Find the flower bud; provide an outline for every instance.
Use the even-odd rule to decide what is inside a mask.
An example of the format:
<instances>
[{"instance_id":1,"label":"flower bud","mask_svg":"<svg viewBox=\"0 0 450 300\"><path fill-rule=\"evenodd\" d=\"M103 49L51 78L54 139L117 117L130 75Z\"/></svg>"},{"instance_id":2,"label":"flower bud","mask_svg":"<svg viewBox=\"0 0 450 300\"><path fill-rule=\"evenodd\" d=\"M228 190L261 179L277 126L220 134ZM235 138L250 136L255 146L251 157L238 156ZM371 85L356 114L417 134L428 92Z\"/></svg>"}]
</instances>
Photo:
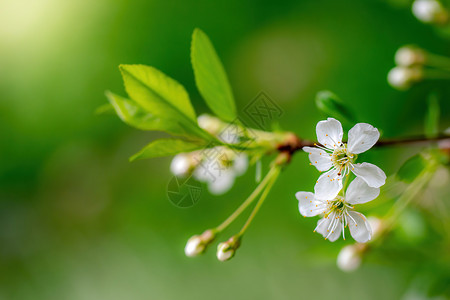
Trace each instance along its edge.
<instances>
[{"instance_id":1,"label":"flower bud","mask_svg":"<svg viewBox=\"0 0 450 300\"><path fill-rule=\"evenodd\" d=\"M343 247L338 255L337 260L337 265L342 271L349 272L356 270L360 265L361 263L361 246L357 244L353 244L355 245L350 245Z\"/></svg>"},{"instance_id":2,"label":"flower bud","mask_svg":"<svg viewBox=\"0 0 450 300\"><path fill-rule=\"evenodd\" d=\"M449 17L448 13L439 1L435 0L415 0L412 6L412 12L415 17L421 21L425 23L440 24L444 24L448 22Z\"/></svg>"},{"instance_id":3,"label":"flower bud","mask_svg":"<svg viewBox=\"0 0 450 300\"><path fill-rule=\"evenodd\" d=\"M218 119L207 114L202 114L197 118L198 126L211 134L215 135L219 133L221 129L222 125L220 121Z\"/></svg>"},{"instance_id":4,"label":"flower bud","mask_svg":"<svg viewBox=\"0 0 450 300\"><path fill-rule=\"evenodd\" d=\"M200 235L195 235L190 238L187 242L184 251L185 249L185 255L189 257L193 257L203 253L206 249L209 244L215 239L215 232L212 230L206 230L205 232Z\"/></svg>"},{"instance_id":5,"label":"flower bud","mask_svg":"<svg viewBox=\"0 0 450 300\"><path fill-rule=\"evenodd\" d=\"M170 167L171 172L175 175L178 176L186 176L188 173L190 169L190 159L188 155L183 153L175 156L172 161Z\"/></svg>"},{"instance_id":6,"label":"flower bud","mask_svg":"<svg viewBox=\"0 0 450 300\"><path fill-rule=\"evenodd\" d=\"M198 152L191 152L189 153L182 153L175 155L171 163L170 168L171 172L176 176L184 177L190 175L198 165L200 161L199 155Z\"/></svg>"},{"instance_id":7,"label":"flower bud","mask_svg":"<svg viewBox=\"0 0 450 300\"><path fill-rule=\"evenodd\" d=\"M414 65L419 65L424 64L426 59L426 55L425 51L419 48L411 46L405 46L398 49L395 55L395 61L397 65L407 67Z\"/></svg>"},{"instance_id":8,"label":"flower bud","mask_svg":"<svg viewBox=\"0 0 450 300\"><path fill-rule=\"evenodd\" d=\"M230 259L234 256L237 249L240 245L240 239L234 236L235 237L231 237L228 241L220 243L218 246L217 251L217 256L218 260L222 261L226 261Z\"/></svg>"},{"instance_id":9,"label":"flower bud","mask_svg":"<svg viewBox=\"0 0 450 300\"><path fill-rule=\"evenodd\" d=\"M423 73L421 68L415 67L410 67L410 68L400 66L398 67L392 68L388 74L388 83L393 87L400 90L405 90L411 87L415 83L421 81L423 77Z\"/></svg>"}]
</instances>

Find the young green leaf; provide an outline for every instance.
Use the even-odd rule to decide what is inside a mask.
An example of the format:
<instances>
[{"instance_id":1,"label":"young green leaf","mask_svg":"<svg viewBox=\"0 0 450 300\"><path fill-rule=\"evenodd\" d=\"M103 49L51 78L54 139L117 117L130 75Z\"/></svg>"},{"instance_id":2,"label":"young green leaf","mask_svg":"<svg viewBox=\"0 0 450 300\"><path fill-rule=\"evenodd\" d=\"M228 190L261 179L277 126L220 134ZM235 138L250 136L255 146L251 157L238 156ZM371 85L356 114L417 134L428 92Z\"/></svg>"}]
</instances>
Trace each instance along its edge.
<instances>
[{"instance_id":1,"label":"young green leaf","mask_svg":"<svg viewBox=\"0 0 450 300\"><path fill-rule=\"evenodd\" d=\"M329 91L320 91L316 96L316 104L319 110L320 110L328 116L333 117L343 122L350 124L356 123L356 120L353 114L347 108L343 103L340 98L333 93Z\"/></svg>"},{"instance_id":2,"label":"young green leaf","mask_svg":"<svg viewBox=\"0 0 450 300\"><path fill-rule=\"evenodd\" d=\"M152 158L156 157L169 156L177 154L183 152L189 152L200 149L207 145L203 143L194 142L178 139L160 139L155 141L154 141L149 144L136 154L131 157L129 161L133 161L139 159Z\"/></svg>"},{"instance_id":3,"label":"young green leaf","mask_svg":"<svg viewBox=\"0 0 450 300\"><path fill-rule=\"evenodd\" d=\"M199 29L195 29L193 33L191 48L191 59L197 88L211 110L219 117L226 121L233 121L236 117L236 109L233 94L224 68L210 40L206 34Z\"/></svg>"},{"instance_id":4,"label":"young green leaf","mask_svg":"<svg viewBox=\"0 0 450 300\"><path fill-rule=\"evenodd\" d=\"M144 110L134 102L128 99L124 98L109 91L106 91L105 94L108 99L110 104L122 121L131 126L143 130L153 130L166 131L170 126L163 120Z\"/></svg>"},{"instance_id":5,"label":"young green leaf","mask_svg":"<svg viewBox=\"0 0 450 300\"><path fill-rule=\"evenodd\" d=\"M190 102L188 94L180 84L153 67L141 65L121 65L120 68L123 78L126 90L130 98L138 104L143 109L160 120L164 120L163 125L166 131L179 135L190 137L199 137L203 139L211 139L210 135L198 127L195 114Z\"/></svg>"},{"instance_id":6,"label":"young green leaf","mask_svg":"<svg viewBox=\"0 0 450 300\"><path fill-rule=\"evenodd\" d=\"M439 132L439 127L440 109L438 96L434 93L432 93L429 97L427 102L428 106L427 111L425 118L425 133L427 137L436 137Z\"/></svg>"},{"instance_id":7,"label":"young green leaf","mask_svg":"<svg viewBox=\"0 0 450 300\"><path fill-rule=\"evenodd\" d=\"M407 183L410 183L414 181L428 165L428 163L426 159L420 154L416 154L407 160L400 168L396 175L397 175L398 179L403 181Z\"/></svg>"},{"instance_id":8,"label":"young green leaf","mask_svg":"<svg viewBox=\"0 0 450 300\"><path fill-rule=\"evenodd\" d=\"M98 115L111 113L114 114L114 112L115 112L113 107L109 102L98 107L97 108L95 111L95 114Z\"/></svg>"}]
</instances>

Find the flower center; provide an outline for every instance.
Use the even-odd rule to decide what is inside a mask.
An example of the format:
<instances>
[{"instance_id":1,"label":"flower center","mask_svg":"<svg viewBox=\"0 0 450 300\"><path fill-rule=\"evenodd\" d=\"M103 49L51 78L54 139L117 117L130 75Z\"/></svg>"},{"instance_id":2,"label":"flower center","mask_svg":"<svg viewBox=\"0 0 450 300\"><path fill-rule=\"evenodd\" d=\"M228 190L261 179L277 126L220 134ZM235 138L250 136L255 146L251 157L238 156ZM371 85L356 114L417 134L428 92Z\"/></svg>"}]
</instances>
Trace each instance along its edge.
<instances>
[{"instance_id":1,"label":"flower center","mask_svg":"<svg viewBox=\"0 0 450 300\"><path fill-rule=\"evenodd\" d=\"M341 145L341 146L336 148L333 152L331 160L334 167L338 170L338 174L339 176L347 174L350 168L352 163L356 160L356 155L348 152L346 143Z\"/></svg>"},{"instance_id":2,"label":"flower center","mask_svg":"<svg viewBox=\"0 0 450 300\"><path fill-rule=\"evenodd\" d=\"M345 212L349 206L350 205L346 204L344 197L340 196L337 196L335 199L329 202L329 207L327 212L325 216L328 217L332 212L336 212L337 216L337 217L341 217L344 212L345 214Z\"/></svg>"}]
</instances>

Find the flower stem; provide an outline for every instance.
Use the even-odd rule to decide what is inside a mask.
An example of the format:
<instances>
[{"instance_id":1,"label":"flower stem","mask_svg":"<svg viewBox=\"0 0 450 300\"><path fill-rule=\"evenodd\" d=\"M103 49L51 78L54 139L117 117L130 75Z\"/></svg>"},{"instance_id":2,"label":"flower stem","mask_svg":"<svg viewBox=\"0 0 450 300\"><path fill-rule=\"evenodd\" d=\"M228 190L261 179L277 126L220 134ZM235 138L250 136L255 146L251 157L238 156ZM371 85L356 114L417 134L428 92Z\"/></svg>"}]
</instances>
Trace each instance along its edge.
<instances>
[{"instance_id":1,"label":"flower stem","mask_svg":"<svg viewBox=\"0 0 450 300\"><path fill-rule=\"evenodd\" d=\"M432 67L441 68L446 70L450 70L450 58L448 57L430 53L427 53L426 55L427 59L426 60L425 65Z\"/></svg>"},{"instance_id":2,"label":"flower stem","mask_svg":"<svg viewBox=\"0 0 450 300\"><path fill-rule=\"evenodd\" d=\"M388 213L386 218L387 220L383 233L389 232L392 228L397 220L399 216L408 205L422 189L426 186L433 176L436 165L434 163L428 167L419 175L417 179L412 182L401 195Z\"/></svg>"},{"instance_id":3,"label":"flower stem","mask_svg":"<svg viewBox=\"0 0 450 300\"><path fill-rule=\"evenodd\" d=\"M274 170L274 172L270 179L261 196L250 215L246 222L240 231L237 235L238 237L242 237L242 236L245 232L258 212L260 208L264 202L266 198L277 178L280 173L280 168L275 166L272 170Z\"/></svg>"},{"instance_id":4,"label":"flower stem","mask_svg":"<svg viewBox=\"0 0 450 300\"><path fill-rule=\"evenodd\" d=\"M266 186L271 180L277 172L277 168L273 167L267 174L264 178L252 193L226 220L214 229L216 232L220 232L224 230L226 228L245 210L255 199L263 190Z\"/></svg>"}]
</instances>

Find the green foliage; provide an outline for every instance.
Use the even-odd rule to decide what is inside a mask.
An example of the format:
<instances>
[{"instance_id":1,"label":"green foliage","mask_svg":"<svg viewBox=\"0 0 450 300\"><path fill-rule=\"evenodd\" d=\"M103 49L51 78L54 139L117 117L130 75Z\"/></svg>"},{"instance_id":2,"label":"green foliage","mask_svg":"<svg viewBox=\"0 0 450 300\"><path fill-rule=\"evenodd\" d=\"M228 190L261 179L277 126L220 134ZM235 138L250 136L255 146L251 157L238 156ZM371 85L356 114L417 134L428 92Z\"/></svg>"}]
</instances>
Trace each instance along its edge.
<instances>
[{"instance_id":1,"label":"green foliage","mask_svg":"<svg viewBox=\"0 0 450 300\"><path fill-rule=\"evenodd\" d=\"M191 54L191 58L196 84L199 91L209 107L216 115L226 121L232 121L237 117L234 99L232 91L224 68L210 40L206 34L199 29L195 29L192 37Z\"/></svg>"},{"instance_id":2,"label":"green foliage","mask_svg":"<svg viewBox=\"0 0 450 300\"><path fill-rule=\"evenodd\" d=\"M316 104L319 110L323 112L326 115L337 119L346 124L352 124L356 123L356 119L349 109L347 108L339 97L333 93L329 91L319 91L316 96Z\"/></svg>"},{"instance_id":3,"label":"green foliage","mask_svg":"<svg viewBox=\"0 0 450 300\"><path fill-rule=\"evenodd\" d=\"M160 139L155 141L154 141L149 144L136 154L131 157L130 161L141 159L159 157L175 155L179 153L192 151L200 149L206 146L206 144L201 142L195 142L178 139Z\"/></svg>"},{"instance_id":4,"label":"green foliage","mask_svg":"<svg viewBox=\"0 0 450 300\"><path fill-rule=\"evenodd\" d=\"M127 124L133 127L143 130L155 130L166 131L166 128L169 128L164 120L161 119L144 110L134 102L128 99L122 97L111 92L108 91L105 93L112 107L120 118Z\"/></svg>"},{"instance_id":5,"label":"green foliage","mask_svg":"<svg viewBox=\"0 0 450 300\"><path fill-rule=\"evenodd\" d=\"M438 97L436 93L431 93L427 101L427 112L425 118L425 135L428 137L434 137L438 135L439 131L440 108L439 101Z\"/></svg>"},{"instance_id":6,"label":"green foliage","mask_svg":"<svg viewBox=\"0 0 450 300\"><path fill-rule=\"evenodd\" d=\"M210 135L197 126L195 113L190 102L189 97L183 86L160 71L150 66L138 65L121 65L120 68L123 78L126 90L130 98L136 102L141 108L151 114L155 118L159 119L163 130L173 134L194 138L210 139Z\"/></svg>"},{"instance_id":7,"label":"green foliage","mask_svg":"<svg viewBox=\"0 0 450 300\"><path fill-rule=\"evenodd\" d=\"M417 154L408 159L400 168L397 174L398 179L403 181L407 183L410 183L414 181L428 165L428 163L426 159L421 154Z\"/></svg>"},{"instance_id":8,"label":"green foliage","mask_svg":"<svg viewBox=\"0 0 450 300\"><path fill-rule=\"evenodd\" d=\"M113 115L115 111L113 106L109 103L107 103L100 106L95 110L95 114L97 114L98 115L112 113ZM106 93L108 93L107 91Z\"/></svg>"}]
</instances>

